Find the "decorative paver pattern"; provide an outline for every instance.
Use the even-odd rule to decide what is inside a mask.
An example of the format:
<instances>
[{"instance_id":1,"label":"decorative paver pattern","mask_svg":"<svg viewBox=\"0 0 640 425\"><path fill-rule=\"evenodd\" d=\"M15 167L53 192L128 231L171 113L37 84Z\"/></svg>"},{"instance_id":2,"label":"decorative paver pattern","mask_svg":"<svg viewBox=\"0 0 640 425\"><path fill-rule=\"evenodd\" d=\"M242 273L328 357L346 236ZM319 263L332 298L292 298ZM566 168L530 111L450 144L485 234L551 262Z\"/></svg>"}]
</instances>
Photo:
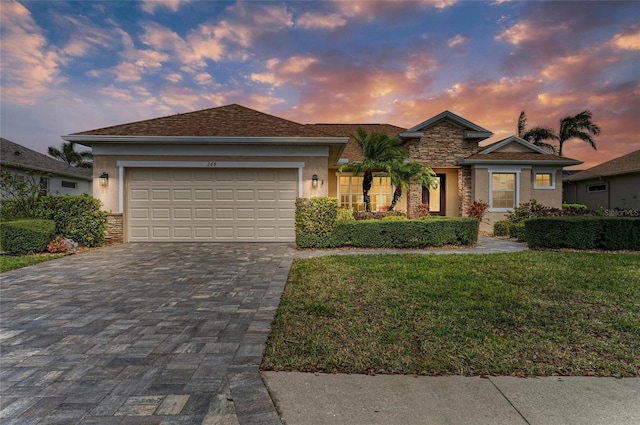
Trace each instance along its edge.
<instances>
[{"instance_id":1,"label":"decorative paver pattern","mask_svg":"<svg viewBox=\"0 0 640 425\"><path fill-rule=\"evenodd\" d=\"M267 336L295 253L293 245L277 244L125 244L76 255L1 274L0 335L1 358L0 369L0 422L7 425L16 424L163 424L282 424L258 372Z\"/></svg>"}]
</instances>

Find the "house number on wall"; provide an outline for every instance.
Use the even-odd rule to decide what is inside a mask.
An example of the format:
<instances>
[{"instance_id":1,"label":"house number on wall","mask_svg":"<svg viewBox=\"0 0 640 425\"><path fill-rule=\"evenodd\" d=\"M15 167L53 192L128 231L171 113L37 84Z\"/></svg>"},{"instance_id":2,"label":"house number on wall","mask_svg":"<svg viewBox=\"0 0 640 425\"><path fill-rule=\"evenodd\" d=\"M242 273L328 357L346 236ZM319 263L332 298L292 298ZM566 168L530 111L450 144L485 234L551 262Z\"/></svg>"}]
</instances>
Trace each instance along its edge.
<instances>
[{"instance_id":1,"label":"house number on wall","mask_svg":"<svg viewBox=\"0 0 640 425\"><path fill-rule=\"evenodd\" d=\"M216 162L207 162L207 167L216 167Z\"/></svg>"}]
</instances>

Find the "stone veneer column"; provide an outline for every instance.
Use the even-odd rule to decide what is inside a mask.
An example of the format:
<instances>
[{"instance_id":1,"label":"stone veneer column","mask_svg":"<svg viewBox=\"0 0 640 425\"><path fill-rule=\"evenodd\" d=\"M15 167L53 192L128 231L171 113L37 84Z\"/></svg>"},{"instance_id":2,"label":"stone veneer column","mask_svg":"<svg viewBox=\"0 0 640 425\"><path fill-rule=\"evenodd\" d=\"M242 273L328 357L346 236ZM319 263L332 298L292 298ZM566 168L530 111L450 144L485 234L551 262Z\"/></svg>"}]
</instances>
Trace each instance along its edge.
<instances>
[{"instance_id":1,"label":"stone veneer column","mask_svg":"<svg viewBox=\"0 0 640 425\"><path fill-rule=\"evenodd\" d=\"M472 191L472 175L470 167L460 167L458 175L458 195L459 199L458 212L460 216L464 216L465 211L468 206L473 202Z\"/></svg>"},{"instance_id":2,"label":"stone veneer column","mask_svg":"<svg viewBox=\"0 0 640 425\"><path fill-rule=\"evenodd\" d=\"M123 238L124 234L123 229L123 213L110 213L107 218L108 227L106 231L106 243L122 243L124 242Z\"/></svg>"}]
</instances>

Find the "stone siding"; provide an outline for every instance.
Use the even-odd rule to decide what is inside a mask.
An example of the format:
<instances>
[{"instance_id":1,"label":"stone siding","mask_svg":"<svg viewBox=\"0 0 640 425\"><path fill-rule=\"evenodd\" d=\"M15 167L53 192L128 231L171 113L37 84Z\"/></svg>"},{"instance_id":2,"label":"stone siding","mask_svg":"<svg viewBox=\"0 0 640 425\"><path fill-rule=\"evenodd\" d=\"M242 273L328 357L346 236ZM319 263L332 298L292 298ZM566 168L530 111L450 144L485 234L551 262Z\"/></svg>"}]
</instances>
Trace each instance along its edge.
<instances>
[{"instance_id":1,"label":"stone siding","mask_svg":"<svg viewBox=\"0 0 640 425\"><path fill-rule=\"evenodd\" d=\"M110 213L107 219L108 223L108 227L106 233L106 243L124 243L123 218L123 213Z\"/></svg>"},{"instance_id":2,"label":"stone siding","mask_svg":"<svg viewBox=\"0 0 640 425\"><path fill-rule=\"evenodd\" d=\"M422 138L410 141L405 144L411 160L433 168L440 167L458 167L457 163L458 159L467 157L479 151L478 141L474 139L468 140L464 138L464 130L446 119L424 130ZM472 202L471 179L471 171L469 167L461 167L458 176L458 214L462 216L467 205ZM411 184L407 194L407 213L410 218L416 218L422 198L422 187L417 184Z\"/></svg>"}]
</instances>

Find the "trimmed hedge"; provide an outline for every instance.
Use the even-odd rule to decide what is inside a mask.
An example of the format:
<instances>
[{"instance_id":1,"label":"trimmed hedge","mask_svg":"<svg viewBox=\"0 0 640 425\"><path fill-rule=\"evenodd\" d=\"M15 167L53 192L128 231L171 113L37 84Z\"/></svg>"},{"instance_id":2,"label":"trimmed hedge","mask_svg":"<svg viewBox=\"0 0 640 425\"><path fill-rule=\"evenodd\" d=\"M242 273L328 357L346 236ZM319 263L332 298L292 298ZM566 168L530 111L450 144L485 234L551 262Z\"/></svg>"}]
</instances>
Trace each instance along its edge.
<instances>
[{"instance_id":1,"label":"trimmed hedge","mask_svg":"<svg viewBox=\"0 0 640 425\"><path fill-rule=\"evenodd\" d=\"M63 195L59 196L42 196L38 198L34 209L30 211L30 216L17 218L30 218L52 220L56 223L55 233L80 243L85 246L94 247L102 244L106 241L107 219L108 213L100 209L101 205L100 201L88 195ZM5 219L13 216L16 204L21 203L20 199L3 199L1 205L0 212Z\"/></svg>"},{"instance_id":2,"label":"trimmed hedge","mask_svg":"<svg viewBox=\"0 0 640 425\"><path fill-rule=\"evenodd\" d=\"M52 220L32 219L22 219L24 220L8 221L0 223L0 249L16 254L38 253L46 251L47 244L54 238L55 232L55 224Z\"/></svg>"},{"instance_id":3,"label":"trimmed hedge","mask_svg":"<svg viewBox=\"0 0 640 425\"><path fill-rule=\"evenodd\" d=\"M494 223L493 232L494 232L494 236L508 236L509 232L509 227L510 223L509 222L505 220L501 220Z\"/></svg>"},{"instance_id":4,"label":"trimmed hedge","mask_svg":"<svg viewBox=\"0 0 640 425\"><path fill-rule=\"evenodd\" d=\"M557 217L535 218L525 221L525 233L528 246L532 248L561 248L586 249L621 250L640 250L640 218L601 217L581 216L576 217L567 216L565 217Z\"/></svg>"},{"instance_id":5,"label":"trimmed hedge","mask_svg":"<svg viewBox=\"0 0 640 425\"><path fill-rule=\"evenodd\" d=\"M472 218L451 218L435 220L422 219L414 220L375 220L341 221L337 222L329 235L323 239L298 233L296 243L300 248L332 248L348 246L367 248L421 248L433 246L441 246L449 244L458 245L469 245L477 242L479 222Z\"/></svg>"},{"instance_id":6,"label":"trimmed hedge","mask_svg":"<svg viewBox=\"0 0 640 425\"><path fill-rule=\"evenodd\" d=\"M442 246L447 244L468 245L477 242L479 223L477 219L465 217L440 217L434 218L428 217L410 221L400 213L381 215L377 219L355 220L339 210L337 198L300 198L296 200L296 245L301 248L332 248L348 246L374 248L419 248L433 246Z\"/></svg>"}]
</instances>

